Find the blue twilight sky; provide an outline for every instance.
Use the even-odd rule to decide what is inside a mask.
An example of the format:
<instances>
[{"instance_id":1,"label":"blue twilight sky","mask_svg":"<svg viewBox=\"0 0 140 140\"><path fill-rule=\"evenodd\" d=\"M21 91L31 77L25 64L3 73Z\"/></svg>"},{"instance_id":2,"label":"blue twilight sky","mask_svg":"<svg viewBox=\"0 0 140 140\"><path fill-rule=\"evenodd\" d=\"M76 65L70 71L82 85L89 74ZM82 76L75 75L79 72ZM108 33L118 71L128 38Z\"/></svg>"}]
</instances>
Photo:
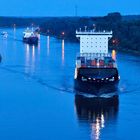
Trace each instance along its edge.
<instances>
[{"instance_id":1,"label":"blue twilight sky","mask_svg":"<svg viewBox=\"0 0 140 140\"><path fill-rule=\"evenodd\" d=\"M122 12L120 13L124 15L133 14L140 14L140 0L1 0L0 12L0 16L74 16L75 14L75 5L77 5L78 16L100 16L105 15L110 12Z\"/></svg>"}]
</instances>

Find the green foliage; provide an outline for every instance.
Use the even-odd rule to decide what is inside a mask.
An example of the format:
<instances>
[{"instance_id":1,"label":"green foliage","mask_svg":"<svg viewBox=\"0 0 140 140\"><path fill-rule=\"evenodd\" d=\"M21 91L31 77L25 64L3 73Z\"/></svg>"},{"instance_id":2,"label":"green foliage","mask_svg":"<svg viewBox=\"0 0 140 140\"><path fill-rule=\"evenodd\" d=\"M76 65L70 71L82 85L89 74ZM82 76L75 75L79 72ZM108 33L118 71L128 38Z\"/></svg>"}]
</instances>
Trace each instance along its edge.
<instances>
[{"instance_id":1,"label":"green foliage","mask_svg":"<svg viewBox=\"0 0 140 140\"><path fill-rule=\"evenodd\" d=\"M50 35L54 36L58 38L62 38L68 39L73 41L77 41L76 37L75 36L75 31L80 28L81 28L83 31L85 26L88 26L87 30L89 29L93 29L93 24L96 24L96 30L99 31L108 30L108 31L112 30L114 35L113 39L109 42L110 45L116 45L118 49L123 50L130 50L140 52L140 16L121 16L121 14L117 12L115 13L110 13L106 16L102 17L50 17L34 18L30 18L10 17L0 17L0 26L3 27L13 27L14 24L16 24L16 27L25 27L33 25L31 24L38 25L41 27L41 33L45 35ZM115 41L116 44L112 44L112 40L116 40ZM61 33L65 32L64 33L64 34Z\"/></svg>"}]
</instances>

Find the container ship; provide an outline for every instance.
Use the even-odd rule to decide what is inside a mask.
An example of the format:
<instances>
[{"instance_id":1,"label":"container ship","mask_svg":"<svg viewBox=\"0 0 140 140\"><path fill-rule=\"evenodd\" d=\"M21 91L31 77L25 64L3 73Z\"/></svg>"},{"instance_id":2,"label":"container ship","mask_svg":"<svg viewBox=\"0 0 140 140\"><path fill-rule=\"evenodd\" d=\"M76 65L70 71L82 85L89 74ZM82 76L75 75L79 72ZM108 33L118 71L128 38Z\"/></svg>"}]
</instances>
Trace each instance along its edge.
<instances>
[{"instance_id":1,"label":"container ship","mask_svg":"<svg viewBox=\"0 0 140 140\"><path fill-rule=\"evenodd\" d=\"M112 36L112 31L106 31L98 32L94 30L89 31L85 30L83 31L79 30L81 31L76 31L76 37L81 40L80 41L80 52L77 56L76 60L76 64L74 82L75 90L81 92L93 94L97 94L108 93L116 91L117 89L120 77L119 75L117 66L116 61L116 57L115 50L113 50L110 54L108 50L108 43L110 38L111 40Z\"/></svg>"},{"instance_id":2,"label":"container ship","mask_svg":"<svg viewBox=\"0 0 140 140\"><path fill-rule=\"evenodd\" d=\"M40 37L38 36L40 36L37 30L35 30L27 28L23 33L23 42L28 43L26 44L37 45Z\"/></svg>"}]
</instances>

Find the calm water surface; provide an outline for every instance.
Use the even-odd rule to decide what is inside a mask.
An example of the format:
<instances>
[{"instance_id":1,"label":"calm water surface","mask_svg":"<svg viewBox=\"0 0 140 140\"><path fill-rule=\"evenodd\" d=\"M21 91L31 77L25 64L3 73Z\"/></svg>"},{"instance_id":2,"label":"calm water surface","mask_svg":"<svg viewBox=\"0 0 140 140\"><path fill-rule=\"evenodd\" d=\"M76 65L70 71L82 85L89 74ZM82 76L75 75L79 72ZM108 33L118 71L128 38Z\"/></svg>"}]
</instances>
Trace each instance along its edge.
<instances>
[{"instance_id":1,"label":"calm water surface","mask_svg":"<svg viewBox=\"0 0 140 140\"><path fill-rule=\"evenodd\" d=\"M12 29L6 29L9 33L9 38L6 40L0 38L0 52L3 58L0 67L0 139L3 140L77 140L124 140L122 139L132 140L139 139L140 121L140 57L121 53L117 54L119 70L121 77L118 94L119 94L119 105L111 106L97 111L94 107L92 108L88 107L88 101L81 105L81 99L76 97L73 87L73 80L76 54L79 52L79 44L72 43L62 40L58 40L54 38L41 36L41 40L38 46L31 46L21 43L23 29L17 29L16 36L19 41L14 41Z\"/></svg>"}]
</instances>

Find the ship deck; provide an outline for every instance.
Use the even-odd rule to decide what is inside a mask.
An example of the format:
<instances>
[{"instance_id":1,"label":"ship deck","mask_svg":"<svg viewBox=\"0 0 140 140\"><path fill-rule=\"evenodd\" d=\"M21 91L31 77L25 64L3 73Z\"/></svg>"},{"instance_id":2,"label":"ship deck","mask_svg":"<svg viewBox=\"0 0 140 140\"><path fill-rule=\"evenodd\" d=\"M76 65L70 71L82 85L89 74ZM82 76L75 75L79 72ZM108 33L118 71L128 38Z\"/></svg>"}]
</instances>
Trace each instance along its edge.
<instances>
[{"instance_id":1,"label":"ship deck","mask_svg":"<svg viewBox=\"0 0 140 140\"><path fill-rule=\"evenodd\" d=\"M117 58L114 58L111 54L107 53L103 54L102 52L102 54L98 53L81 53L77 55L76 63L76 67L78 68L82 67L97 68L117 68L116 59Z\"/></svg>"}]
</instances>

